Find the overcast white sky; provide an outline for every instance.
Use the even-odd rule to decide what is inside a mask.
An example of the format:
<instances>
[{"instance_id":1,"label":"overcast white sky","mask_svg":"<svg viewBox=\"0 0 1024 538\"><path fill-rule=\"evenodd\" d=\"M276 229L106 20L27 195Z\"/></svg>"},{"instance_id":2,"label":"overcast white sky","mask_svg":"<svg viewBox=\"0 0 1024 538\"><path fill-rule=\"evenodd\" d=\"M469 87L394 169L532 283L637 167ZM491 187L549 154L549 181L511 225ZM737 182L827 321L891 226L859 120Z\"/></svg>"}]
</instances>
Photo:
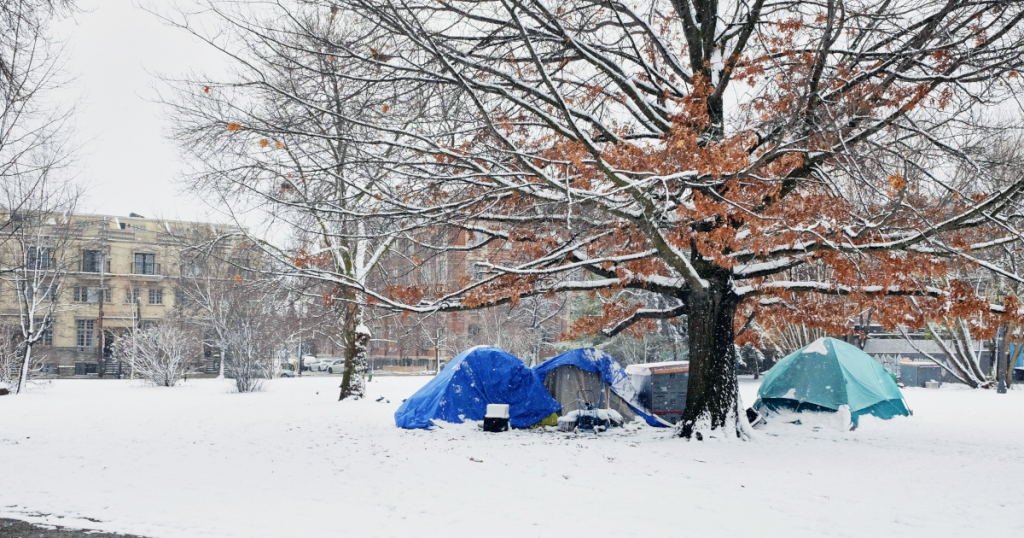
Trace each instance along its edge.
<instances>
[{"instance_id":1,"label":"overcast white sky","mask_svg":"<svg viewBox=\"0 0 1024 538\"><path fill-rule=\"evenodd\" d=\"M67 92L68 98L81 100L77 118L77 132L84 144L79 157L78 176L88 190L81 211L126 216L132 211L146 216L173 219L227 221L225 217L217 215L196 198L180 193L174 181L181 169L175 146L163 138L164 123L159 105L154 102L155 73L174 75L193 70L214 72L224 63L216 54L183 32L166 26L131 0L80 0L79 5L86 11L56 25L53 29L67 40L70 75L77 78Z\"/></svg>"}]
</instances>

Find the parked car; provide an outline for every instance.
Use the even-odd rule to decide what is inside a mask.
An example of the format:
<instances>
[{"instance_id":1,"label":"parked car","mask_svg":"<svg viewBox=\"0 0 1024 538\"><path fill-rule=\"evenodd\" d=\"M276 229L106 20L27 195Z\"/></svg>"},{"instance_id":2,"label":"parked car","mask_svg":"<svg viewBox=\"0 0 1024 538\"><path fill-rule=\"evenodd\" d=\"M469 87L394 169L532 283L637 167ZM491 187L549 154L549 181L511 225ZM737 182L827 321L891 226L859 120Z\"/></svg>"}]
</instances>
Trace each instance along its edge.
<instances>
[{"instance_id":1,"label":"parked car","mask_svg":"<svg viewBox=\"0 0 1024 538\"><path fill-rule=\"evenodd\" d=\"M311 371L315 369L317 364L322 360L310 355L302 356L302 366L304 370Z\"/></svg>"},{"instance_id":2,"label":"parked car","mask_svg":"<svg viewBox=\"0 0 1024 538\"><path fill-rule=\"evenodd\" d=\"M330 374L338 373L339 374L343 373L345 361L342 359L336 359L331 361L327 366L326 370Z\"/></svg>"},{"instance_id":3,"label":"parked car","mask_svg":"<svg viewBox=\"0 0 1024 538\"><path fill-rule=\"evenodd\" d=\"M316 371L318 366L324 359L319 359L312 356L305 356L302 360L303 369L306 371Z\"/></svg>"},{"instance_id":4,"label":"parked car","mask_svg":"<svg viewBox=\"0 0 1024 538\"><path fill-rule=\"evenodd\" d=\"M337 360L333 358L324 358L316 365L315 369L320 372L326 372L329 366Z\"/></svg>"},{"instance_id":5,"label":"parked car","mask_svg":"<svg viewBox=\"0 0 1024 538\"><path fill-rule=\"evenodd\" d=\"M276 371L274 376L283 378L286 377L296 377L295 365L290 362L283 362L280 366Z\"/></svg>"}]
</instances>

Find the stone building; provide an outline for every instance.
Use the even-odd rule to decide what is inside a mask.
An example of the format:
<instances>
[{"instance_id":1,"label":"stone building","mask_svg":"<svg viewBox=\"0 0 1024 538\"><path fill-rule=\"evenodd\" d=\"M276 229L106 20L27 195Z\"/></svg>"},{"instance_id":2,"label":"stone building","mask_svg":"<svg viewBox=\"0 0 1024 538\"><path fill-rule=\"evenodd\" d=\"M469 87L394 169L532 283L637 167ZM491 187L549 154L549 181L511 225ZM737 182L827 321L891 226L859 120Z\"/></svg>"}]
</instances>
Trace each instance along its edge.
<instances>
[{"instance_id":1,"label":"stone building","mask_svg":"<svg viewBox=\"0 0 1024 538\"><path fill-rule=\"evenodd\" d=\"M132 327L143 327L162 320L175 306L176 282L181 270L179 255L182 234L197 227L213 229L214 225L146 218L133 213L128 218L102 215L76 215L61 224L66 237L58 248L48 243L56 233L36 234L41 245L32 245L27 253L52 257L44 264L48 270L62 272L60 291L52 299L57 302L51 328L33 351L40 359L35 366L45 373L62 377L93 377L102 374L116 376L121 365L111 359L113 338ZM19 315L17 298L19 277L8 271L0 282L0 317L16 323ZM0 264L12 267L19 255L15 249L7 248L0 255ZM51 219L52 226L59 226Z\"/></svg>"}]
</instances>

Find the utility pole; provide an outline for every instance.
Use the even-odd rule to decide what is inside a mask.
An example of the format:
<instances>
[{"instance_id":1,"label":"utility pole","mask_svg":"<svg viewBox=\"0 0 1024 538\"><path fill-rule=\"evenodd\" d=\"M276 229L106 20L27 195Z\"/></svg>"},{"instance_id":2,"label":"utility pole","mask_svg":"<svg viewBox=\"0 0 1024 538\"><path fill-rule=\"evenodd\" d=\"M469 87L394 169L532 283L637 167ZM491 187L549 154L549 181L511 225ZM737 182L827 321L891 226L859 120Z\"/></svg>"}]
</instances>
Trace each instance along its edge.
<instances>
[{"instance_id":1,"label":"utility pole","mask_svg":"<svg viewBox=\"0 0 1024 538\"><path fill-rule=\"evenodd\" d=\"M996 362L997 392L1004 395L1007 391L1005 380L1007 363L1007 355L1006 350L1007 332L1005 326L1001 326L997 328L997 345L993 351L993 355Z\"/></svg>"},{"instance_id":2,"label":"utility pole","mask_svg":"<svg viewBox=\"0 0 1024 538\"><path fill-rule=\"evenodd\" d=\"M98 317L96 326L97 334L97 353L98 374L100 378L104 377L106 368L104 355L105 341L105 336L103 326L104 317L105 281L105 256L101 246L101 250L96 251L98 260L93 260L94 263L98 263L98 268L100 275L100 286L98 292Z\"/></svg>"},{"instance_id":3,"label":"utility pole","mask_svg":"<svg viewBox=\"0 0 1024 538\"><path fill-rule=\"evenodd\" d=\"M133 304L132 308L133 320L133 325L132 329L133 333L132 337L133 349L133 357L137 357L137 343L138 333L141 328L142 321L141 304L141 298L137 296L134 284L130 284L130 293L132 293ZM130 379L135 379L135 362L133 358L131 370Z\"/></svg>"}]
</instances>

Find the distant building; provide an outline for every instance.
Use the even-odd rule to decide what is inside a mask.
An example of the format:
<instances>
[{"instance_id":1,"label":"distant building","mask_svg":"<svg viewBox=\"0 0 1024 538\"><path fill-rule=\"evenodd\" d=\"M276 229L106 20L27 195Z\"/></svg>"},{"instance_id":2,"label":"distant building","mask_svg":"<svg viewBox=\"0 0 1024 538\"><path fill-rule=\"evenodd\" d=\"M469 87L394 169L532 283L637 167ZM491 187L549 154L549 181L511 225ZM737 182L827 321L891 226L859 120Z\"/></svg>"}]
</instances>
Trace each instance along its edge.
<instances>
[{"instance_id":1,"label":"distant building","mask_svg":"<svg viewBox=\"0 0 1024 538\"><path fill-rule=\"evenodd\" d=\"M56 300L58 304L52 327L37 349L43 356L43 372L62 377L98 377L101 360L105 367L105 375L118 375L118 364L111 359L113 340L119 335L133 327L145 327L164 318L175 306L176 279L181 273L179 254L182 232L199 227L211 228L218 225L144 218L134 214L129 218L100 215L76 215L71 218L71 237L63 248L63 267L68 272ZM0 316L17 319L18 313L15 278L6 278L0 285ZM12 260L0 260L0 264L10 264Z\"/></svg>"},{"instance_id":2,"label":"distant building","mask_svg":"<svg viewBox=\"0 0 1024 538\"><path fill-rule=\"evenodd\" d=\"M946 356L939 344L934 339L927 337L924 331L920 330L909 332L908 335L912 343L900 333L887 332L877 323L872 322L868 326L866 332L867 338L864 342L863 351L878 361L888 370L895 373L899 360L922 361L928 361L930 356L945 363ZM983 373L988 374L992 367L992 360L989 341L976 342L981 369ZM943 376L943 382L953 382L954 378L944 371ZM857 324L854 328L857 334L861 332L861 327ZM853 344L860 344L855 337Z\"/></svg>"},{"instance_id":3,"label":"distant building","mask_svg":"<svg viewBox=\"0 0 1024 538\"><path fill-rule=\"evenodd\" d=\"M493 345L501 347L528 362L534 357L538 362L558 354L552 344L569 327L569 308L555 309L548 299L539 298L532 300L523 300L512 311L508 306L454 313L439 313L427 317L394 315L371 308L371 328L373 333L368 356L370 368L379 371L434 371L462 351L475 345ZM402 240L393 248L403 255L390 257L382 269L394 283L422 286L428 293L457 289L472 280L477 281L487 274L477 262L487 259L492 262L513 257L515 253L498 245L477 250L465 250L469 239L465 230L435 239L429 243L456 247L439 253Z\"/></svg>"}]
</instances>

